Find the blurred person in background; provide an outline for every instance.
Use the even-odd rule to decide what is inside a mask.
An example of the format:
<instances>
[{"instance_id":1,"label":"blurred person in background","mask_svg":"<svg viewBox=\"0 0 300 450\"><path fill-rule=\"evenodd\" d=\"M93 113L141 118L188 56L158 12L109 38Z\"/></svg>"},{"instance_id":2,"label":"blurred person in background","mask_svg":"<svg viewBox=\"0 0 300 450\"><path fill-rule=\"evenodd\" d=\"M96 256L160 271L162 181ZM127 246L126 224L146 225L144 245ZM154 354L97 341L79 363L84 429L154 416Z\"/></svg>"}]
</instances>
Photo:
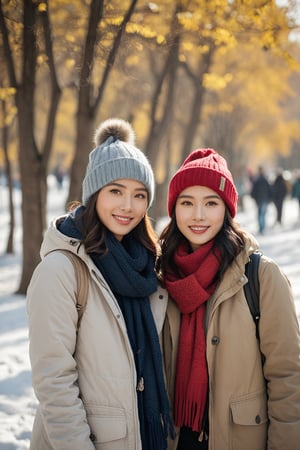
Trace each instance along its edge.
<instances>
[{"instance_id":1,"label":"blurred person in background","mask_svg":"<svg viewBox=\"0 0 300 450\"><path fill-rule=\"evenodd\" d=\"M283 173L281 169L278 169L276 177L271 187L272 187L272 197L276 210L276 216L275 225L278 223L280 226L282 223L282 214L284 201L288 192L288 189L287 184L283 176Z\"/></svg>"},{"instance_id":2,"label":"blurred person in background","mask_svg":"<svg viewBox=\"0 0 300 450\"><path fill-rule=\"evenodd\" d=\"M300 220L300 168L296 173L296 178L293 183L292 188L292 198L296 199L298 202L298 217Z\"/></svg>"},{"instance_id":3,"label":"blurred person in background","mask_svg":"<svg viewBox=\"0 0 300 450\"><path fill-rule=\"evenodd\" d=\"M257 212L258 230L260 234L264 234L266 226L266 216L268 205L272 198L272 193L270 184L265 174L262 166L259 166L257 176L255 176L252 183L251 196L256 203L257 208Z\"/></svg>"}]
</instances>

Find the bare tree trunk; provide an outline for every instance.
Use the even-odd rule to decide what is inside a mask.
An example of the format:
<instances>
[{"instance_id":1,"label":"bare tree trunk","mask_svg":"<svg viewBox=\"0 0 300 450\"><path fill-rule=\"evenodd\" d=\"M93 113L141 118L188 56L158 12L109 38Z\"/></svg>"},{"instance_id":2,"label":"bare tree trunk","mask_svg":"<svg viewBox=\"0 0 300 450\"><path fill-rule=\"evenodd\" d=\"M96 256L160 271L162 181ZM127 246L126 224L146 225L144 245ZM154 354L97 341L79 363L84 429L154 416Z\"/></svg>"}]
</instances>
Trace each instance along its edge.
<instances>
[{"instance_id":1,"label":"bare tree trunk","mask_svg":"<svg viewBox=\"0 0 300 450\"><path fill-rule=\"evenodd\" d=\"M193 101L189 117L188 124L185 131L182 148L182 160L184 160L193 149L192 147L195 136L200 120L201 113L203 105L203 101L205 92L205 89L202 82L204 74L209 72L210 66L211 65L214 51L214 47L210 45L210 50L205 54L201 60L199 67L199 71L196 75L191 72L185 64L184 67L187 73L191 79L193 83L194 87L194 92Z\"/></svg>"},{"instance_id":2,"label":"bare tree trunk","mask_svg":"<svg viewBox=\"0 0 300 450\"><path fill-rule=\"evenodd\" d=\"M178 65L178 52L180 39L179 32L179 26L177 21L178 5L176 5L170 29L171 31L171 35L169 39L169 51L162 70L158 78L157 79L155 91L152 100L152 105L150 117L151 122L149 131L145 146L145 152L151 164L155 169L157 161L159 150L162 146L162 140L168 133L168 128L172 120L173 114L174 92L175 90L176 76ZM162 92L164 87L166 87L165 99L162 99ZM162 114L158 114L158 109L162 109ZM163 100L164 102L163 109L161 104Z\"/></svg>"},{"instance_id":3,"label":"bare tree trunk","mask_svg":"<svg viewBox=\"0 0 300 450\"><path fill-rule=\"evenodd\" d=\"M61 92L58 85L55 70L52 49L52 42L48 11L39 11L37 2L31 0L23 0L23 46L21 78L21 83L17 82L16 73L8 36L9 36L0 2L0 25L3 37L3 46L10 84L16 89L16 103L18 110L19 165L20 171L22 194L23 255L22 273L18 293L25 294L33 271L40 259L39 253L46 222L47 166L52 144L56 113ZM43 148L39 150L34 137L35 124L34 119L34 101L36 85L36 65L38 44L36 38L37 21L40 17L44 33L45 49L47 54L51 86L50 102L45 139Z\"/></svg>"},{"instance_id":4,"label":"bare tree trunk","mask_svg":"<svg viewBox=\"0 0 300 450\"><path fill-rule=\"evenodd\" d=\"M5 172L7 179L8 194L9 204L9 216L10 220L9 227L9 232L6 247L6 253L10 254L14 253L14 235L15 217L13 199L13 184L11 166L8 151L8 126L4 125L2 129L2 139L4 155L5 167ZM2 114L4 118L6 115L6 101L1 101Z\"/></svg>"},{"instance_id":5,"label":"bare tree trunk","mask_svg":"<svg viewBox=\"0 0 300 450\"><path fill-rule=\"evenodd\" d=\"M95 126L95 118L103 97L104 91L117 54L126 25L129 21L138 0L132 0L117 33L112 47L109 54L103 76L95 98L92 93L94 88L92 81L92 74L95 48L99 40L97 29L103 13L103 0L92 0L90 7L90 14L87 35L82 60L82 68L80 76L80 84L76 120L76 128L77 132L75 146L75 153L70 173L70 185L67 203L74 200L81 200L82 183L85 173L88 157L91 147Z\"/></svg>"},{"instance_id":6,"label":"bare tree trunk","mask_svg":"<svg viewBox=\"0 0 300 450\"><path fill-rule=\"evenodd\" d=\"M156 188L156 196L155 209L153 215L155 214L155 218L156 220L167 215L166 204L167 206L167 197L169 178L171 162L171 153L172 137L169 133L167 135L165 146L165 170L166 176L162 183L157 183ZM151 216L152 214L152 210L150 210Z\"/></svg>"},{"instance_id":7,"label":"bare tree trunk","mask_svg":"<svg viewBox=\"0 0 300 450\"><path fill-rule=\"evenodd\" d=\"M37 148L34 136L34 99L37 49L35 32L36 20L36 8L31 1L29 2L24 1L23 57L22 81L18 88L16 98L18 110L19 140L19 158L22 192L22 213L23 235L23 264L20 284L18 293L25 293L34 268L40 260L39 251L42 239L45 222L45 205L46 201L45 182L45 168L42 157Z\"/></svg>"},{"instance_id":8,"label":"bare tree trunk","mask_svg":"<svg viewBox=\"0 0 300 450\"><path fill-rule=\"evenodd\" d=\"M18 106L19 130L19 136L20 140L19 147L19 158L22 192L22 212L23 234L23 261L21 279L18 293L25 293L33 271L40 259L39 251L45 226L46 196L46 170L45 163L39 155L33 135L33 118L31 114L28 114L32 97L28 84L26 86L26 93L19 91L17 104Z\"/></svg>"}]
</instances>

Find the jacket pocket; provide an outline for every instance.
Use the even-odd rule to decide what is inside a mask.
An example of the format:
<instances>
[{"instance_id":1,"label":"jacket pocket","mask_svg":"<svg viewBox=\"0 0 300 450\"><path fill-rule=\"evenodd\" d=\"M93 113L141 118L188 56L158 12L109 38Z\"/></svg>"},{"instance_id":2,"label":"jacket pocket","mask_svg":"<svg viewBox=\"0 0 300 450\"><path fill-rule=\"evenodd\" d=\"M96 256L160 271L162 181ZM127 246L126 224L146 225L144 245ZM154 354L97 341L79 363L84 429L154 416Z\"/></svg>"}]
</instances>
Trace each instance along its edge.
<instances>
[{"instance_id":1,"label":"jacket pocket","mask_svg":"<svg viewBox=\"0 0 300 450\"><path fill-rule=\"evenodd\" d=\"M268 418L267 413L267 400L265 390L257 392L238 397L237 397L230 402L230 409L232 422L230 426L230 450L265 450L267 446Z\"/></svg>"},{"instance_id":2,"label":"jacket pocket","mask_svg":"<svg viewBox=\"0 0 300 450\"><path fill-rule=\"evenodd\" d=\"M242 396L236 398L230 402L230 406L233 423L240 425L246 425L257 426L264 423L268 421L267 410L267 400L265 391L260 391L255 393Z\"/></svg>"},{"instance_id":3,"label":"jacket pocket","mask_svg":"<svg viewBox=\"0 0 300 450\"><path fill-rule=\"evenodd\" d=\"M119 408L91 405L85 405L87 413L87 418L91 431L91 440L97 449L110 450L121 450L125 449L125 440L127 431L126 418L124 410Z\"/></svg>"}]
</instances>

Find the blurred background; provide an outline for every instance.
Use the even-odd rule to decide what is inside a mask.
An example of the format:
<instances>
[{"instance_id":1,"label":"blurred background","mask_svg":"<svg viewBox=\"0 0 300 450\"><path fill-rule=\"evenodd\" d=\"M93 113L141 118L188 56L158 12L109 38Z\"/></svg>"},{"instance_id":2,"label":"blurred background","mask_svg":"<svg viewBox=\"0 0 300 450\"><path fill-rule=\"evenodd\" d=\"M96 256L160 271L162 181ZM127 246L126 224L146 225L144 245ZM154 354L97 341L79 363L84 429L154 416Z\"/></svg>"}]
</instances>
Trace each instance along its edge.
<instances>
[{"instance_id":1,"label":"blurred background","mask_svg":"<svg viewBox=\"0 0 300 450\"><path fill-rule=\"evenodd\" d=\"M24 294L33 271L39 260L39 251L44 231L47 226L48 191L55 185L55 189L68 188L64 203L81 199L81 188L89 153L93 147L94 130L100 122L110 117L119 117L131 121L136 133L136 145L144 151L154 168L157 183L156 200L149 213L156 224L166 213L166 195L169 179L188 154L195 148L212 147L227 159L240 195L239 208L243 208L243 196L249 194L253 178L262 165L271 183L280 170L290 191L300 166L300 1L242 0L164 0L149 2L142 0L23 0L0 0L0 184L6 187L9 220L7 233L0 238L5 244L6 254L15 252L15 220L14 191L21 194L22 245L22 269L18 293Z\"/></svg>"}]
</instances>

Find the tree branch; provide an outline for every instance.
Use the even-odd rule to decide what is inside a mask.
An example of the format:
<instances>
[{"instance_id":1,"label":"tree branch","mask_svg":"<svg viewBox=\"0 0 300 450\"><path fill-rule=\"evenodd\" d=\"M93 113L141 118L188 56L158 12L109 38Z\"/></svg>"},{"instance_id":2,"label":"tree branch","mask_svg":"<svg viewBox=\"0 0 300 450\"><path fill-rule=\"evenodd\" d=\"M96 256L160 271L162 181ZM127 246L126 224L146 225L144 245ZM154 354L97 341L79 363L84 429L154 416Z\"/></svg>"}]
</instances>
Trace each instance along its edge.
<instances>
[{"instance_id":1,"label":"tree branch","mask_svg":"<svg viewBox=\"0 0 300 450\"><path fill-rule=\"evenodd\" d=\"M48 7L45 11L40 11L41 19L44 33L45 47L46 54L48 58L48 63L50 75L51 87L51 93L52 91L51 100L48 116L46 134L45 140L42 153L45 161L48 161L51 150L53 139L55 124L55 120L58 106L61 95L61 89L58 82L57 77L53 53L52 36L48 11Z\"/></svg>"},{"instance_id":2,"label":"tree branch","mask_svg":"<svg viewBox=\"0 0 300 450\"><path fill-rule=\"evenodd\" d=\"M98 94L95 100L94 104L92 108L95 111L98 107L103 95L107 80L114 63L116 57L117 51L120 45L122 36L134 10L138 0L132 0L130 5L119 28L111 50L108 57L104 72L101 83L98 90Z\"/></svg>"},{"instance_id":3,"label":"tree branch","mask_svg":"<svg viewBox=\"0 0 300 450\"><path fill-rule=\"evenodd\" d=\"M4 16L2 7L2 3L0 0L0 30L2 34L3 38L3 46L5 59L7 64L7 68L9 80L11 86L17 88L17 82L15 68L13 59L12 55L12 51L9 42L8 34L9 35Z\"/></svg>"}]
</instances>

